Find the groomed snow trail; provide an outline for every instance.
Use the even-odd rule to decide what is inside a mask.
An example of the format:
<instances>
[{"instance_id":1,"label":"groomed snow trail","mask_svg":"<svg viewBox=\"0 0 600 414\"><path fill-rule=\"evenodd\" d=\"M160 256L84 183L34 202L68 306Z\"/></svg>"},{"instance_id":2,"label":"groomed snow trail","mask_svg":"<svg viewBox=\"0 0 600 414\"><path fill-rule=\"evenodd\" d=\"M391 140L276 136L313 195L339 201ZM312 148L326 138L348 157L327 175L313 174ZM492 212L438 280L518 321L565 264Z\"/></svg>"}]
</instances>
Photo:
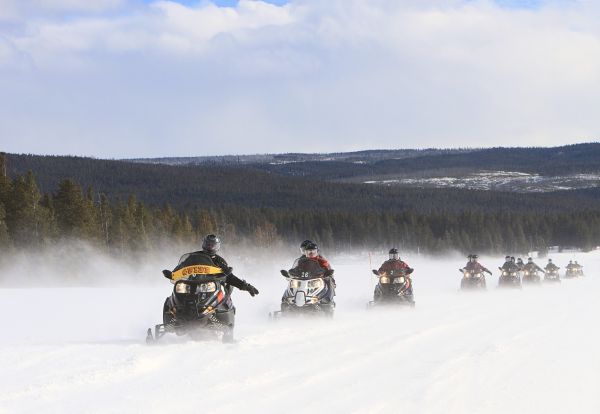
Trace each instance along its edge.
<instances>
[{"instance_id":1,"label":"groomed snow trail","mask_svg":"<svg viewBox=\"0 0 600 414\"><path fill-rule=\"evenodd\" d=\"M280 265L274 264L267 275L243 275L258 286L262 293L252 300L244 291L234 293L238 312L235 344L174 340L165 345L147 346L143 343L146 328L159 321L163 298L169 294L170 285L150 287L0 289L0 310L8 322L0 335L0 413L93 413L184 412L222 413L233 412L487 413L600 413L600 334L599 329L600 257L599 253L574 255L585 267L587 278L563 281L560 285L527 287L520 291L495 290L498 271L489 281L489 290L481 293L458 293L459 260L432 261L425 258L408 259L415 270L416 309L365 310L374 284L366 263L334 262L338 284L338 307L334 320L300 320L269 322L267 312L277 307L285 282L276 272ZM554 256L562 267L570 257L563 254ZM482 261L491 269L497 269L498 259Z\"/></svg>"}]
</instances>

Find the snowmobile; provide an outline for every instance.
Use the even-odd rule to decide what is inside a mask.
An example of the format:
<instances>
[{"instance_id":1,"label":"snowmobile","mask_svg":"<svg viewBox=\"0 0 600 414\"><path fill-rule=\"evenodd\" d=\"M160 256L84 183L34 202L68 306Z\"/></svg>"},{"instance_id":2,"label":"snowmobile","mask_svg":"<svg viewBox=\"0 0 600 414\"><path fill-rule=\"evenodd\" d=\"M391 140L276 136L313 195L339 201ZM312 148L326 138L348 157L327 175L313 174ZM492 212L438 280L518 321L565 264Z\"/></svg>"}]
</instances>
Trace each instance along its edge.
<instances>
[{"instance_id":1,"label":"snowmobile","mask_svg":"<svg viewBox=\"0 0 600 414\"><path fill-rule=\"evenodd\" d=\"M289 271L281 270L282 276L286 278L288 282L288 287L283 294L280 311L275 311L269 315L273 318L278 318L282 316L297 315L316 315L333 316L335 305L334 299L335 293L335 285L332 278L333 270L327 270L322 268L316 261L306 258L302 258L297 261L297 266Z\"/></svg>"},{"instance_id":2,"label":"snowmobile","mask_svg":"<svg viewBox=\"0 0 600 414\"><path fill-rule=\"evenodd\" d=\"M378 277L378 282L375 287L373 300L368 303L368 308L375 306L396 304L406 306L415 306L414 296L412 292L412 281L409 275L411 272L401 270L382 273L381 274L376 270L372 270L373 274Z\"/></svg>"},{"instance_id":3,"label":"snowmobile","mask_svg":"<svg viewBox=\"0 0 600 414\"><path fill-rule=\"evenodd\" d=\"M522 283L536 284L541 282L541 278L538 273L538 270L531 270L523 269Z\"/></svg>"},{"instance_id":4,"label":"snowmobile","mask_svg":"<svg viewBox=\"0 0 600 414\"><path fill-rule=\"evenodd\" d=\"M498 287L504 287L521 288L521 279L519 275L520 271L515 269L516 270L511 270L503 269L499 267L501 274L499 278L499 282Z\"/></svg>"},{"instance_id":5,"label":"snowmobile","mask_svg":"<svg viewBox=\"0 0 600 414\"><path fill-rule=\"evenodd\" d=\"M461 290L486 289L486 284L485 275L481 272L475 272L477 273L470 272L465 268L458 270L463 274L463 278L461 280Z\"/></svg>"},{"instance_id":6,"label":"snowmobile","mask_svg":"<svg viewBox=\"0 0 600 414\"><path fill-rule=\"evenodd\" d=\"M544 278L544 282L560 283L561 282L559 273L558 269L554 269L556 270L547 270L545 273Z\"/></svg>"},{"instance_id":7,"label":"snowmobile","mask_svg":"<svg viewBox=\"0 0 600 414\"><path fill-rule=\"evenodd\" d=\"M565 273L565 278L575 278L584 276L583 272L580 268L576 268L572 267L574 268L567 268L566 272Z\"/></svg>"},{"instance_id":8,"label":"snowmobile","mask_svg":"<svg viewBox=\"0 0 600 414\"><path fill-rule=\"evenodd\" d=\"M207 257L205 263L185 267L174 272L163 270L164 277L170 280L174 285L172 295L166 298L163 307L163 323L155 326L153 335L152 328L148 328L146 342L154 343L168 333L173 333L178 336L187 335L196 340L220 336L223 342L232 342L235 316L235 310L231 298L232 287L227 285L225 281L227 275Z\"/></svg>"}]
</instances>

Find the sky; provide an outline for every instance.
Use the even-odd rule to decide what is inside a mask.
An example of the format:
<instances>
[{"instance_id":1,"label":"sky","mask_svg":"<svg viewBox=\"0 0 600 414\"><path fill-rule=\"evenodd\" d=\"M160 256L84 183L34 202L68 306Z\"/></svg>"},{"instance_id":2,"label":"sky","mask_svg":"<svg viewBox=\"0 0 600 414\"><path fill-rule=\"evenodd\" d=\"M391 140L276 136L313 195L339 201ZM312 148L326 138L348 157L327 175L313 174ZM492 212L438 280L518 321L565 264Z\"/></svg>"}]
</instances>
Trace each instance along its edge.
<instances>
[{"instance_id":1,"label":"sky","mask_svg":"<svg viewBox=\"0 0 600 414\"><path fill-rule=\"evenodd\" d=\"M65 154L115 158L295 152L321 152L397 148L523 146L551 146L598 140L600 129L600 3L589 0L274 0L157 1L149 0L0 0L0 150L14 153Z\"/></svg>"}]
</instances>

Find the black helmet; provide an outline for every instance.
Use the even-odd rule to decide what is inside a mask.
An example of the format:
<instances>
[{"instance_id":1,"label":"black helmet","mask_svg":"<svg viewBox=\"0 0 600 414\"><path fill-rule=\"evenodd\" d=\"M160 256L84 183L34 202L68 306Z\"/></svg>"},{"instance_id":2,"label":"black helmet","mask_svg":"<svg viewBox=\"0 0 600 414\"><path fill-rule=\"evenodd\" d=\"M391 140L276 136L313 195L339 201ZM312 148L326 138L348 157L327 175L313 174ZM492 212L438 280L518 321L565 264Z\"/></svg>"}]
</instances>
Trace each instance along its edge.
<instances>
[{"instance_id":1,"label":"black helmet","mask_svg":"<svg viewBox=\"0 0 600 414\"><path fill-rule=\"evenodd\" d=\"M528 262L532 262L533 260L530 256L528 259Z\"/></svg>"},{"instance_id":2,"label":"black helmet","mask_svg":"<svg viewBox=\"0 0 600 414\"><path fill-rule=\"evenodd\" d=\"M213 234L208 234L203 240L202 247L203 251L204 251L210 254L216 254L216 253L220 248L220 238Z\"/></svg>"},{"instance_id":3,"label":"black helmet","mask_svg":"<svg viewBox=\"0 0 600 414\"><path fill-rule=\"evenodd\" d=\"M308 240L304 240L300 245L300 250L303 255L306 249L306 246L312 243L315 244L312 241L307 239Z\"/></svg>"},{"instance_id":4,"label":"black helmet","mask_svg":"<svg viewBox=\"0 0 600 414\"><path fill-rule=\"evenodd\" d=\"M471 257L473 260L477 260L478 259L478 255L477 254L473 254L472 256L471 254Z\"/></svg>"},{"instance_id":5,"label":"black helmet","mask_svg":"<svg viewBox=\"0 0 600 414\"><path fill-rule=\"evenodd\" d=\"M506 255L508 256L505 256L505 260L508 261L510 261L510 256Z\"/></svg>"},{"instance_id":6,"label":"black helmet","mask_svg":"<svg viewBox=\"0 0 600 414\"><path fill-rule=\"evenodd\" d=\"M511 256L511 258L510 258L513 263L515 261L515 257Z\"/></svg>"},{"instance_id":7,"label":"black helmet","mask_svg":"<svg viewBox=\"0 0 600 414\"><path fill-rule=\"evenodd\" d=\"M549 263L552 263L552 259L550 257L548 260Z\"/></svg>"},{"instance_id":8,"label":"black helmet","mask_svg":"<svg viewBox=\"0 0 600 414\"><path fill-rule=\"evenodd\" d=\"M397 248L391 248L388 253L389 253L389 259L392 260L399 260L399 253Z\"/></svg>"},{"instance_id":9,"label":"black helmet","mask_svg":"<svg viewBox=\"0 0 600 414\"><path fill-rule=\"evenodd\" d=\"M517 260L519 262L523 262L522 258L519 257Z\"/></svg>"}]
</instances>

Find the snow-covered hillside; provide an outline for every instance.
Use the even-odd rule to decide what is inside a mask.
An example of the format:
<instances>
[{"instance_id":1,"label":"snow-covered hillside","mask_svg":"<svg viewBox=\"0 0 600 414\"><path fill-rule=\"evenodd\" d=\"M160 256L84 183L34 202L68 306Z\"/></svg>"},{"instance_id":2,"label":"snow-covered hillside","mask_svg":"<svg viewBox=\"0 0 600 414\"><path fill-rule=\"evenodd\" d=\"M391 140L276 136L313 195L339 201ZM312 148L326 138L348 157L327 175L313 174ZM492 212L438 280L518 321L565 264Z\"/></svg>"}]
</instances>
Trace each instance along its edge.
<instances>
[{"instance_id":1,"label":"snow-covered hillside","mask_svg":"<svg viewBox=\"0 0 600 414\"><path fill-rule=\"evenodd\" d=\"M538 174L532 174L520 172L494 171L486 171L484 172L476 172L464 175L424 178L403 178L365 181L366 184L397 185L425 188L461 188L477 190L512 191L527 193L535 193L600 187L600 176L596 174L578 174L555 176L545 176Z\"/></svg>"},{"instance_id":2,"label":"snow-covered hillside","mask_svg":"<svg viewBox=\"0 0 600 414\"><path fill-rule=\"evenodd\" d=\"M586 279L566 280L555 286L526 287L521 291L497 291L497 273L488 281L489 291L474 295L457 292L463 258L437 259L405 257L415 269L416 309L365 310L374 285L367 256L332 258L338 281L338 306L334 320L301 320L270 322L266 315L277 306L286 281L276 272L291 263L269 263L260 273L255 266L237 271L261 290L259 297L251 298L244 292L235 292L238 315L236 331L238 342L229 346L214 342L173 341L165 346L145 346L145 329L160 320L163 300L172 287L166 280L138 286L0 289L0 309L5 321L0 337L0 413L186 413L269 412L396 413L600 413L600 306L599 253L552 256L561 267L572 257L584 265ZM496 270L502 260L482 258L483 265Z\"/></svg>"}]
</instances>

